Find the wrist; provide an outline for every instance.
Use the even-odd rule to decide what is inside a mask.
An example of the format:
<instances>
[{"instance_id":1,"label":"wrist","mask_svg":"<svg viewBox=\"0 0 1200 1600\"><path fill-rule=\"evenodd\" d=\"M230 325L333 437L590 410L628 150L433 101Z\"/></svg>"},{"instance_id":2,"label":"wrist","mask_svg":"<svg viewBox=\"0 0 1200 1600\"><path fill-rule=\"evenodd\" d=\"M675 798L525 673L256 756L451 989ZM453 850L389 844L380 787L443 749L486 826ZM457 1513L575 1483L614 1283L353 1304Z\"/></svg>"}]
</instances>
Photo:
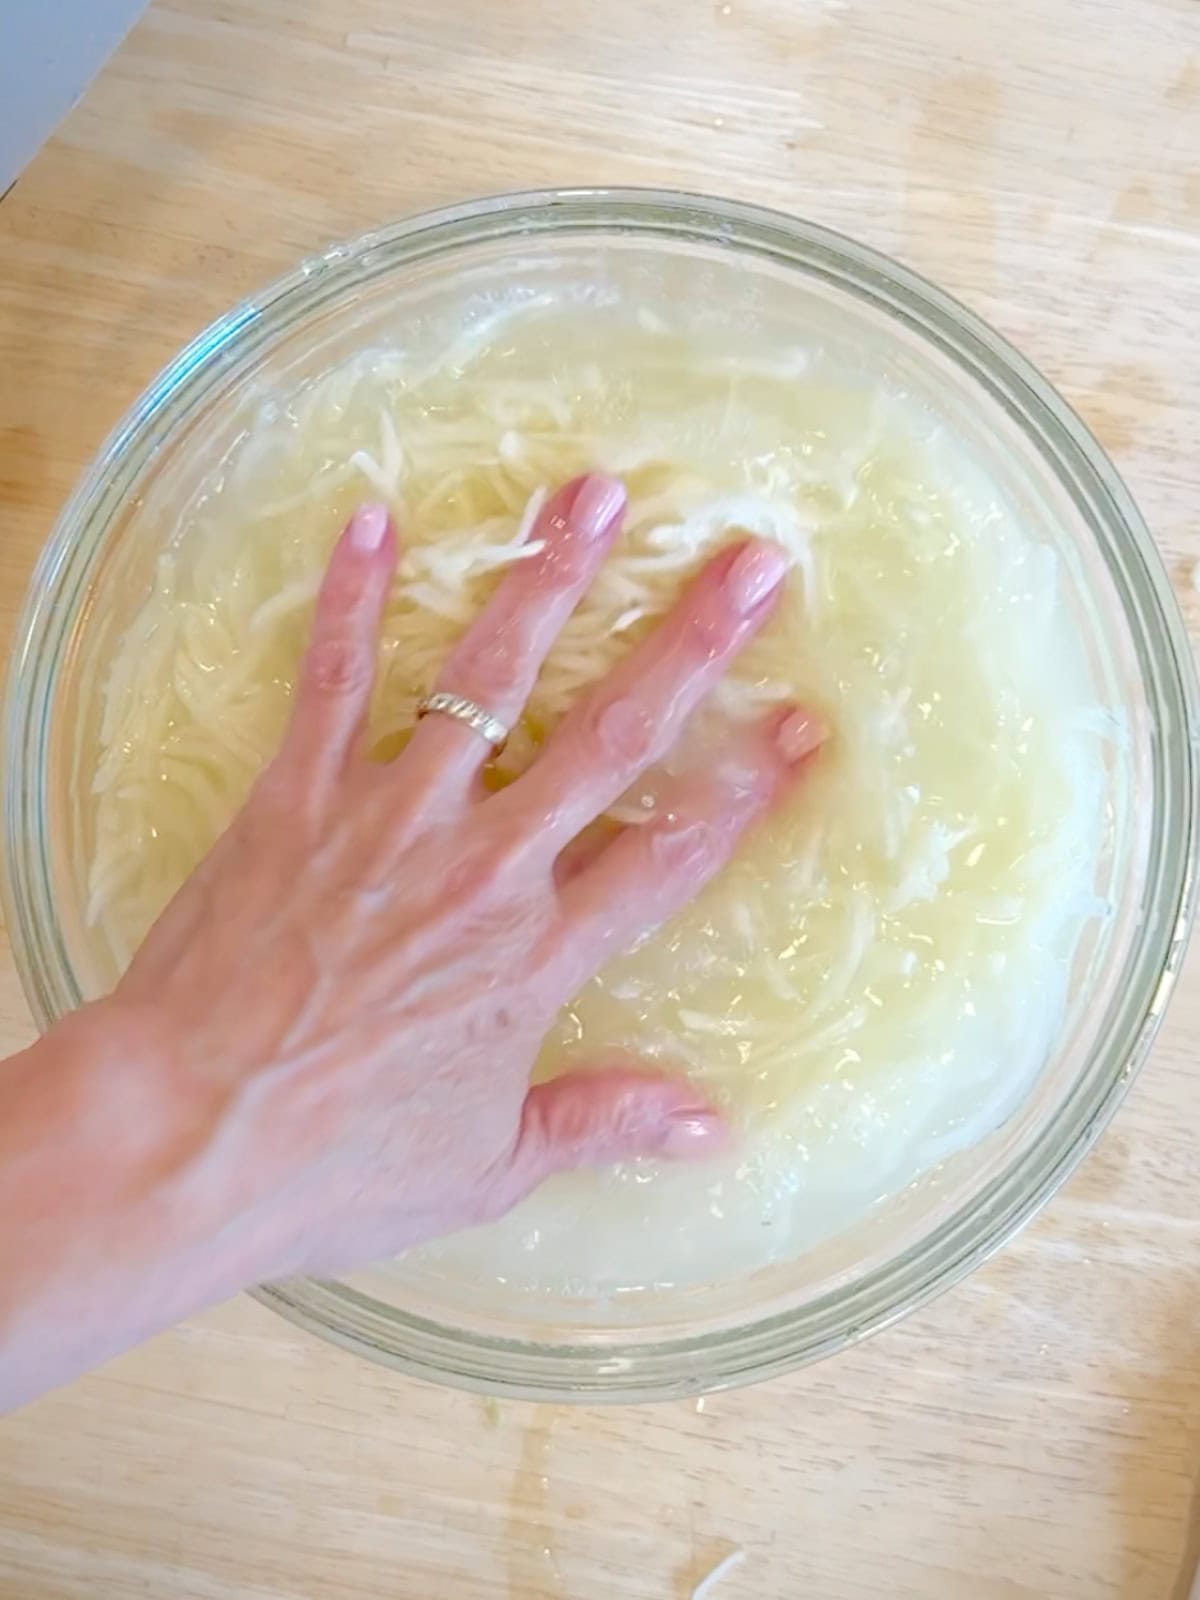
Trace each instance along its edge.
<instances>
[{"instance_id":1,"label":"wrist","mask_svg":"<svg viewBox=\"0 0 1200 1600\"><path fill-rule=\"evenodd\" d=\"M177 1071L163 1033L148 1012L105 999L69 1015L13 1063L4 1090L8 1128L0 1128L0 1159L35 1164L44 1182L27 1203L38 1206L38 1222L47 1225L70 1219L81 1232L108 1225L108 1219L119 1214L127 1225L136 1220L135 1239L154 1227L173 1230L194 1218L186 1196L190 1176L219 1128L220 1108Z\"/></svg>"},{"instance_id":2,"label":"wrist","mask_svg":"<svg viewBox=\"0 0 1200 1600\"><path fill-rule=\"evenodd\" d=\"M0 1393L17 1400L110 1355L238 1287L222 1270L217 1245L224 1221L204 1204L214 1189L199 1179L220 1129L223 1109L177 1072L151 1015L111 1000L96 1003L67 1018L27 1051L5 1064L0 1079L0 1203L7 1222L0 1239Z\"/></svg>"}]
</instances>

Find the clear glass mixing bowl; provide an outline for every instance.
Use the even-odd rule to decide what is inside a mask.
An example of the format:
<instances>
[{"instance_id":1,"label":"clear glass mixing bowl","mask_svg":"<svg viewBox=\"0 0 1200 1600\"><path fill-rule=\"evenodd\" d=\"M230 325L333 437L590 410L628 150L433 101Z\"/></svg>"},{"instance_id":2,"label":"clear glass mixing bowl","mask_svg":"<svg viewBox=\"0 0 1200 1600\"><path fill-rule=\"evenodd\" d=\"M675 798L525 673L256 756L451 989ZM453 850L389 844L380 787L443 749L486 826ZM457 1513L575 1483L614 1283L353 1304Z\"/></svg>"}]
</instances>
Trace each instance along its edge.
<instances>
[{"instance_id":1,"label":"clear glass mixing bowl","mask_svg":"<svg viewBox=\"0 0 1200 1600\"><path fill-rule=\"evenodd\" d=\"M33 1013L43 1028L115 976L85 925L81 859L86 846L88 765L106 656L148 587L153 560L169 530L164 506L199 482L237 435L247 397L299 379L398 322L449 336L505 296L573 283L582 308L616 284L641 288L705 318L826 333L939 411L1035 532L1060 552L1063 602L1073 608L1102 697L1125 714L1131 747L1106 770L1113 829L1096 887L1114 911L1077 953L1061 1037L1030 1097L1002 1127L804 1257L704 1287L618 1296L607 1302L530 1297L491 1280L464 1281L428 1262L379 1268L345 1282L295 1282L259 1291L268 1304L327 1338L427 1377L484 1390L537 1397L630 1399L669 1396L759 1379L831 1351L898 1318L980 1263L1058 1187L1099 1133L1148 1049L1178 971L1192 910L1197 846L1196 685L1174 600L1148 532L1111 464L1071 410L1018 354L965 309L899 266L846 239L779 214L704 197L637 191L576 191L503 196L405 221L308 262L210 327L168 367L118 427L64 510L38 567L19 629L4 727L6 910L17 961Z\"/></svg>"}]
</instances>

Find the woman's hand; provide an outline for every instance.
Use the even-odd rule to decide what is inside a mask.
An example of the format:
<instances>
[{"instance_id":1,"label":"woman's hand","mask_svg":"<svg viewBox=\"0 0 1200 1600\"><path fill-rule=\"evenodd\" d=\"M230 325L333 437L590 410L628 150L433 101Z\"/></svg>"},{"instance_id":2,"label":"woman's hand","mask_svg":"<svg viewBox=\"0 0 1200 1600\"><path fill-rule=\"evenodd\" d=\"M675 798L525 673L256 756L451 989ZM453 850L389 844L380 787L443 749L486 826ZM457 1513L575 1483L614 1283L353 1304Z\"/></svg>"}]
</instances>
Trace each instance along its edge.
<instances>
[{"instance_id":1,"label":"woman's hand","mask_svg":"<svg viewBox=\"0 0 1200 1600\"><path fill-rule=\"evenodd\" d=\"M787 790L814 744L813 723L798 711L776 712L703 777L681 783L656 820L622 834L561 882L562 853L674 740L687 714L770 613L786 570L778 548L750 540L723 552L698 576L659 631L566 718L528 773L498 795L484 794L479 777L491 750L480 734L442 714L421 720L401 757L386 766L366 760L364 739L381 615L398 554L384 508L368 505L352 521L336 549L319 600L288 738L236 821L148 938L115 998L151 1018L178 1072L211 1107L215 1150L202 1161L212 1209L261 1215L255 1276L344 1268L504 1212L550 1172L637 1155L700 1155L727 1137L721 1121L685 1081L607 1062L530 1090L530 1066L557 1011L612 954L686 903L727 859L743 829ZM471 698L508 726L516 721L558 632L597 571L621 523L625 493L616 481L594 476L568 485L546 505L532 536L546 542L539 556L514 566L446 666L438 687Z\"/></svg>"},{"instance_id":2,"label":"woman's hand","mask_svg":"<svg viewBox=\"0 0 1200 1600\"><path fill-rule=\"evenodd\" d=\"M786 571L778 548L750 539L724 550L701 571L651 638L591 691L555 731L529 770L499 794L485 794L480 779L490 746L460 721L435 713L420 721L399 759L382 766L364 754L380 619L397 560L396 539L384 508L366 505L347 526L327 569L286 741L229 830L157 923L113 996L66 1025L79 1050L107 1061L107 1082L86 1076L81 1096L93 1125L111 1123L110 1159L127 1147L146 1168L137 1224L105 1247L116 1254L186 1255L196 1283L172 1308L274 1276L340 1270L502 1213L550 1173L636 1155L701 1156L729 1138L721 1119L685 1081L612 1060L530 1089L530 1065L558 1009L614 953L686 903L729 857L742 831L791 789L820 737L815 721L794 707L735 731L703 773L675 782L651 820L581 851L578 836L675 740L686 716L771 613ZM623 487L596 475L567 485L545 506L533 534L545 548L512 568L446 665L438 687L470 698L508 726L516 720L558 632L601 564L624 515ZM154 1138L127 1121L153 1104Z\"/></svg>"}]
</instances>

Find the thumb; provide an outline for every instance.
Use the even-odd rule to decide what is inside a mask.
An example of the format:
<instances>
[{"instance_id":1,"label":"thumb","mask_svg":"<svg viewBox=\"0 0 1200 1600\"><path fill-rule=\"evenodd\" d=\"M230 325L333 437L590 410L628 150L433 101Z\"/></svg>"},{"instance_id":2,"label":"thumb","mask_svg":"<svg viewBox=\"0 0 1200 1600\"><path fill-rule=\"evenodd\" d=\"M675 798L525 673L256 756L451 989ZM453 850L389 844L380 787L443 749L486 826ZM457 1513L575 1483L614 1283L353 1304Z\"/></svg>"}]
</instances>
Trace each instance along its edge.
<instances>
[{"instance_id":1,"label":"thumb","mask_svg":"<svg viewBox=\"0 0 1200 1600\"><path fill-rule=\"evenodd\" d=\"M625 1060L561 1076L530 1089L525 1100L514 1160L517 1180L530 1189L553 1173L644 1156L695 1158L718 1153L732 1145L732 1133L724 1118L682 1077L659 1075L638 1064Z\"/></svg>"}]
</instances>

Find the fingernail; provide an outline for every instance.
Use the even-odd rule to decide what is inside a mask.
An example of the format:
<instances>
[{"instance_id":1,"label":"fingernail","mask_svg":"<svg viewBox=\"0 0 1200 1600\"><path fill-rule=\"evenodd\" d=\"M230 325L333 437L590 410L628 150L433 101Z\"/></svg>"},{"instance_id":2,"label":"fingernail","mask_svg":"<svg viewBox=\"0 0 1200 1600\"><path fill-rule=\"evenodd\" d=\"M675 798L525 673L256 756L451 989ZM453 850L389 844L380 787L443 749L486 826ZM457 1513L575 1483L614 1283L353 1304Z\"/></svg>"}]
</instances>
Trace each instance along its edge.
<instances>
[{"instance_id":1,"label":"fingernail","mask_svg":"<svg viewBox=\"0 0 1200 1600\"><path fill-rule=\"evenodd\" d=\"M389 512L385 505L377 503L367 503L360 507L351 518L348 529L349 542L354 549L365 554L376 552L381 548L387 535L389 522Z\"/></svg>"},{"instance_id":2,"label":"fingernail","mask_svg":"<svg viewBox=\"0 0 1200 1600\"><path fill-rule=\"evenodd\" d=\"M755 542L745 546L729 568L725 580L726 592L734 609L744 615L751 614L780 585L788 569L788 560L783 550L777 545L767 542Z\"/></svg>"},{"instance_id":3,"label":"fingernail","mask_svg":"<svg viewBox=\"0 0 1200 1600\"><path fill-rule=\"evenodd\" d=\"M597 538L609 531L616 520L624 511L627 500L626 487L618 480L593 473L582 481L570 509L569 519L572 529L584 537Z\"/></svg>"},{"instance_id":4,"label":"fingernail","mask_svg":"<svg viewBox=\"0 0 1200 1600\"><path fill-rule=\"evenodd\" d=\"M691 1110L675 1114L664 1129L662 1149L666 1155L681 1157L696 1157L723 1149L729 1141L729 1129L723 1119L716 1112Z\"/></svg>"},{"instance_id":5,"label":"fingernail","mask_svg":"<svg viewBox=\"0 0 1200 1600\"><path fill-rule=\"evenodd\" d=\"M789 764L799 763L819 747L829 736L828 726L819 715L802 711L795 711L786 717L776 732L776 745L782 758Z\"/></svg>"}]
</instances>

